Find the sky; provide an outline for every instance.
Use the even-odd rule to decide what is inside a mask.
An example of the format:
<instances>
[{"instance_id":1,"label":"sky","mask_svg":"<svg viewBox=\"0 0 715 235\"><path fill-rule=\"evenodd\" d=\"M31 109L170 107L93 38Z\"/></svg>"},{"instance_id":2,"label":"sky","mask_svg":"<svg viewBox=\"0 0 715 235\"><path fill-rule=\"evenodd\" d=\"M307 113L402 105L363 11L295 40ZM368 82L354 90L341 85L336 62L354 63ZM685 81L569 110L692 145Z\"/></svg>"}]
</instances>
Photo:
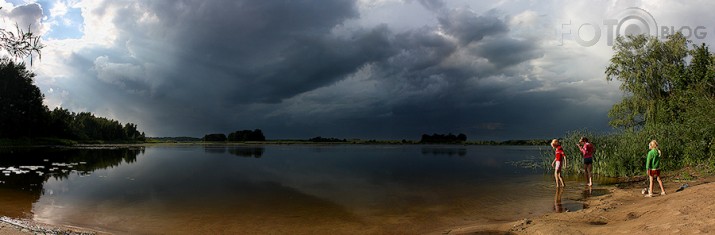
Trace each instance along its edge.
<instances>
[{"instance_id":1,"label":"sky","mask_svg":"<svg viewBox=\"0 0 715 235\"><path fill-rule=\"evenodd\" d=\"M692 42L712 44L715 39L715 1L615 1L451 0L160 0L144 1L122 0L72 0L14 1L0 0L1 28L14 29L15 24L42 35L42 56L30 68L49 108L58 107L137 124L148 136L202 136L209 133L225 133L247 129L262 129L268 139L303 139L317 136L341 138L382 139L419 139L421 134L442 133L464 133L472 140L497 140L559 137L572 130L586 129L599 133L614 131L608 124L608 110L623 97L616 81L607 81L604 72L612 53L613 36L644 32L659 37L681 29Z\"/></svg>"}]
</instances>

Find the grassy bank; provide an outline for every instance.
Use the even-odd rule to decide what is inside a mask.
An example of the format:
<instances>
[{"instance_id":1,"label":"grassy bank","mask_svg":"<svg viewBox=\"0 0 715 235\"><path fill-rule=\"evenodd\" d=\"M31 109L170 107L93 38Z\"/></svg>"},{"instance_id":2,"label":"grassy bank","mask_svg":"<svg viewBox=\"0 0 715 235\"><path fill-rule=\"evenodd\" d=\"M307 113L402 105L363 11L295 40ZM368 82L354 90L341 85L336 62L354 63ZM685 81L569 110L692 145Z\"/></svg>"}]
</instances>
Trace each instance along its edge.
<instances>
[{"instance_id":1,"label":"grassy bank","mask_svg":"<svg viewBox=\"0 0 715 235\"><path fill-rule=\"evenodd\" d=\"M599 135L583 130L569 133L560 140L567 155L568 166L565 170L567 174L583 174L583 163L582 156L577 146L578 140L583 136L587 137L597 149L594 155L593 170L594 174L611 177L625 177L645 174L645 161L648 150L648 144L651 140L656 139L663 154L661 162L663 171L673 171L688 167L705 175L715 174L715 150L712 142L700 141L688 138L687 131L676 125L664 126L648 128L640 131L625 131L617 134ZM549 169L554 156L553 149L548 148L542 153L543 159L542 165Z\"/></svg>"}]
</instances>

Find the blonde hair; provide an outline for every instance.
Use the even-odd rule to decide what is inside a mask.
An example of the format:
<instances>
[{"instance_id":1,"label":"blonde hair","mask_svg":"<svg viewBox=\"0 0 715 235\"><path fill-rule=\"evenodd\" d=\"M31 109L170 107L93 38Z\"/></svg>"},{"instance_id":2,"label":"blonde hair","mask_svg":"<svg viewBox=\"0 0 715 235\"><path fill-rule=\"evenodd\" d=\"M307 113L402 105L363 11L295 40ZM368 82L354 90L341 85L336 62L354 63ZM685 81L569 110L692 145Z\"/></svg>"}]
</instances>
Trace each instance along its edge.
<instances>
[{"instance_id":1,"label":"blonde hair","mask_svg":"<svg viewBox=\"0 0 715 235\"><path fill-rule=\"evenodd\" d=\"M554 147L560 146L560 144L558 140L559 139L553 139L551 142L551 146Z\"/></svg>"},{"instance_id":2,"label":"blonde hair","mask_svg":"<svg viewBox=\"0 0 715 235\"><path fill-rule=\"evenodd\" d=\"M651 142L650 140L649 147L652 148L656 148L656 149L658 148L658 144L656 140L652 140Z\"/></svg>"}]
</instances>

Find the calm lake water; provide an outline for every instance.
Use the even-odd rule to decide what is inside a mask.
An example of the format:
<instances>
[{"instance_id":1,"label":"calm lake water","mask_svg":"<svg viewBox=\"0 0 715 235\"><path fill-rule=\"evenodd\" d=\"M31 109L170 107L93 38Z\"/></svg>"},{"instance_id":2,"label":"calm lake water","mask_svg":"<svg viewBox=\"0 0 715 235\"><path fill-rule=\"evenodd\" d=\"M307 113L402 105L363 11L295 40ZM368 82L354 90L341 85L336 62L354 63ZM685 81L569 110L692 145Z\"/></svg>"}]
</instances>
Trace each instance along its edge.
<instances>
[{"instance_id":1,"label":"calm lake water","mask_svg":"<svg viewBox=\"0 0 715 235\"><path fill-rule=\"evenodd\" d=\"M65 149L50 148L0 149L0 215L28 219L51 224L70 225L123 234L396 234L440 233L449 229L465 225L522 219L546 213L583 209L583 199L606 190L584 191L578 178L568 181L569 186L562 194L554 188L553 176L544 170L520 167L514 163L539 162L540 147L383 145L227 145L159 145L146 147Z\"/></svg>"}]
</instances>

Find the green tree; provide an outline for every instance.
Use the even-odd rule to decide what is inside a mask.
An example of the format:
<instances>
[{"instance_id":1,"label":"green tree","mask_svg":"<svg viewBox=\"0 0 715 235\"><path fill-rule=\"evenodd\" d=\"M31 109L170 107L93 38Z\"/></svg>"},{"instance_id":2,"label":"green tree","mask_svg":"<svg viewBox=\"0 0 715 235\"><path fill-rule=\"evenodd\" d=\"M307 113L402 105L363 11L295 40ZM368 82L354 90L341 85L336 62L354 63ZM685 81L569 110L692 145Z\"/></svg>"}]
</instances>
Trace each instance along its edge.
<instances>
[{"instance_id":1,"label":"green tree","mask_svg":"<svg viewBox=\"0 0 715 235\"><path fill-rule=\"evenodd\" d=\"M666 121L662 101L669 97L677 84L687 81L686 76L686 64L685 59L688 54L687 42L683 35L678 33L671 36L665 41L661 41L654 37L642 35L630 35L626 37L618 37L613 48L615 52L606 71L607 81L617 80L621 82L620 88L626 95L622 101L614 106L609 113L612 126L632 129L643 127L648 121L652 123Z\"/></svg>"},{"instance_id":2,"label":"green tree","mask_svg":"<svg viewBox=\"0 0 715 235\"><path fill-rule=\"evenodd\" d=\"M248 130L236 131L229 134L227 138L228 141L242 142L245 141L265 141L265 137L261 129L256 129L252 131Z\"/></svg>"},{"instance_id":3,"label":"green tree","mask_svg":"<svg viewBox=\"0 0 715 235\"><path fill-rule=\"evenodd\" d=\"M642 162L638 155L643 149L644 144L651 139L659 140L661 148L668 159L665 168L672 168L707 164L711 167L715 167L715 116L710 114L715 105L715 58L706 44L694 45L689 49L689 42L680 34L676 34L662 41L654 37L640 36L619 37L614 47L614 54L606 70L607 80L617 80L621 82L620 88L625 95L622 101L614 105L609 114L612 126L625 128L626 132L607 138L611 142L602 152L607 154L604 162L610 161L612 172L628 173L632 169L640 171L640 167L633 168L633 164Z\"/></svg>"},{"instance_id":4,"label":"green tree","mask_svg":"<svg viewBox=\"0 0 715 235\"><path fill-rule=\"evenodd\" d=\"M44 98L39 89L33 83L34 74L27 70L23 62L17 62L12 60L8 57L0 58L0 138L6 138L29 137L41 134L47 121L47 109L42 103ZM41 44L39 36L33 34L28 28L27 32L23 31L16 24L16 32L9 31L5 29L0 28L0 47L17 60L23 59L29 56L32 65L33 55L41 56L40 51L44 46Z\"/></svg>"},{"instance_id":5,"label":"green tree","mask_svg":"<svg viewBox=\"0 0 715 235\"><path fill-rule=\"evenodd\" d=\"M43 105L43 96L38 87L34 85L33 79L35 75L26 69L24 63L16 63L7 58L0 59L0 138L7 138L30 137L43 134L45 123L47 123L47 107Z\"/></svg>"}]
</instances>

